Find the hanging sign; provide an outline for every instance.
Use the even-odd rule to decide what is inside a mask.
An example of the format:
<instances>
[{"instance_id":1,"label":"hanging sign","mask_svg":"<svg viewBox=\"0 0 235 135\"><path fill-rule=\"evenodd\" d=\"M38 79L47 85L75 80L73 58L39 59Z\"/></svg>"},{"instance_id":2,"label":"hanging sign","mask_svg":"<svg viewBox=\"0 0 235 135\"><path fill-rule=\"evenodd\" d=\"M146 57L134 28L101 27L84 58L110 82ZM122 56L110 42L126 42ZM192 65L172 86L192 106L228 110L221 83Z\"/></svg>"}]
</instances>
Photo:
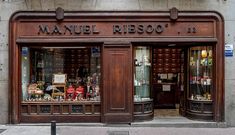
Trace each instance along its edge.
<instances>
[{"instance_id":1,"label":"hanging sign","mask_svg":"<svg viewBox=\"0 0 235 135\"><path fill-rule=\"evenodd\" d=\"M233 57L233 44L225 44L225 57Z\"/></svg>"}]
</instances>

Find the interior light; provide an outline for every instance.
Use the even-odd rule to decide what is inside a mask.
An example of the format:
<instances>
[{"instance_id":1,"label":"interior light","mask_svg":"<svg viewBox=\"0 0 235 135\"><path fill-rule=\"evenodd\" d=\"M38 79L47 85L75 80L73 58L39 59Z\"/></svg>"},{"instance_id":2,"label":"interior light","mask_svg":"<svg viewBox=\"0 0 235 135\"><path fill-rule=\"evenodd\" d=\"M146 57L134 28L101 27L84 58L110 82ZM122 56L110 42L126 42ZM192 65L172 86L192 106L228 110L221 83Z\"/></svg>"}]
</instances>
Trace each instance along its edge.
<instances>
[{"instance_id":1,"label":"interior light","mask_svg":"<svg viewBox=\"0 0 235 135\"><path fill-rule=\"evenodd\" d=\"M170 44L167 46L171 47L176 46L176 44Z\"/></svg>"}]
</instances>

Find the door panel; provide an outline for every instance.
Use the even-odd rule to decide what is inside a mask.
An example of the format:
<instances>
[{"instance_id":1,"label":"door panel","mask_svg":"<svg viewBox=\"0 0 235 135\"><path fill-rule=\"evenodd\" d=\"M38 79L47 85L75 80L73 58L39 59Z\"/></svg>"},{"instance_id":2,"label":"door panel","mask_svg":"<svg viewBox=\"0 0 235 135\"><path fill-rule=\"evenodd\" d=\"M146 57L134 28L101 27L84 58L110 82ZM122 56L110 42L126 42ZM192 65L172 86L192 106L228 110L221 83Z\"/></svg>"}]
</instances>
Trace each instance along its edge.
<instances>
[{"instance_id":1,"label":"door panel","mask_svg":"<svg viewBox=\"0 0 235 135\"><path fill-rule=\"evenodd\" d=\"M119 47L115 46L111 47L112 46L105 47L104 45L103 66L103 77L104 75L103 82L103 119L102 117L103 122L108 123L130 123L132 120L132 108L133 104L132 93L132 53L131 48L128 44L128 46Z\"/></svg>"}]
</instances>

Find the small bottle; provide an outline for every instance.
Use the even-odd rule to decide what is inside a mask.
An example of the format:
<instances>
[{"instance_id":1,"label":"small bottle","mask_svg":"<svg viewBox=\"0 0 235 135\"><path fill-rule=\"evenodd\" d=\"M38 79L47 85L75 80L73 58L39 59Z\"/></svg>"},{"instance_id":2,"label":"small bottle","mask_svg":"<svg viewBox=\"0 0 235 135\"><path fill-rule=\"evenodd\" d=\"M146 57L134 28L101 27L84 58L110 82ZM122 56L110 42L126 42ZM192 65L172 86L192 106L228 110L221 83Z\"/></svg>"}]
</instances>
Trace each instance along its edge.
<instances>
[{"instance_id":1,"label":"small bottle","mask_svg":"<svg viewBox=\"0 0 235 135\"><path fill-rule=\"evenodd\" d=\"M191 100L195 99L194 98L193 93L191 96Z\"/></svg>"}]
</instances>

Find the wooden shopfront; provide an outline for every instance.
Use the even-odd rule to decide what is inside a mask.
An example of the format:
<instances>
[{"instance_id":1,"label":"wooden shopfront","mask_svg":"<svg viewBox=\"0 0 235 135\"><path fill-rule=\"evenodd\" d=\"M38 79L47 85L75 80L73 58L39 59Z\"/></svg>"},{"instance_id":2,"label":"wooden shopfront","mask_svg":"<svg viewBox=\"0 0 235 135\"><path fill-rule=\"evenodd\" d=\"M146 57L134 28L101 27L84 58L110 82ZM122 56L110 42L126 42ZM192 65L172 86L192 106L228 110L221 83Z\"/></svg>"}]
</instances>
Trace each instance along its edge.
<instances>
[{"instance_id":1,"label":"wooden shopfront","mask_svg":"<svg viewBox=\"0 0 235 135\"><path fill-rule=\"evenodd\" d=\"M91 122L114 123L130 123L134 121L152 120L154 115L154 108L163 107L174 107L177 102L180 106L181 115L194 119L224 121L224 24L222 16L216 12L188 11L178 11L175 7L168 11L145 11L141 12L131 11L114 11L110 12L100 11L64 11L59 7L56 11L20 11L13 14L10 20L9 41L10 75L9 88L9 103L10 107L9 116L10 123L47 122L54 120L61 122Z\"/></svg>"}]
</instances>

